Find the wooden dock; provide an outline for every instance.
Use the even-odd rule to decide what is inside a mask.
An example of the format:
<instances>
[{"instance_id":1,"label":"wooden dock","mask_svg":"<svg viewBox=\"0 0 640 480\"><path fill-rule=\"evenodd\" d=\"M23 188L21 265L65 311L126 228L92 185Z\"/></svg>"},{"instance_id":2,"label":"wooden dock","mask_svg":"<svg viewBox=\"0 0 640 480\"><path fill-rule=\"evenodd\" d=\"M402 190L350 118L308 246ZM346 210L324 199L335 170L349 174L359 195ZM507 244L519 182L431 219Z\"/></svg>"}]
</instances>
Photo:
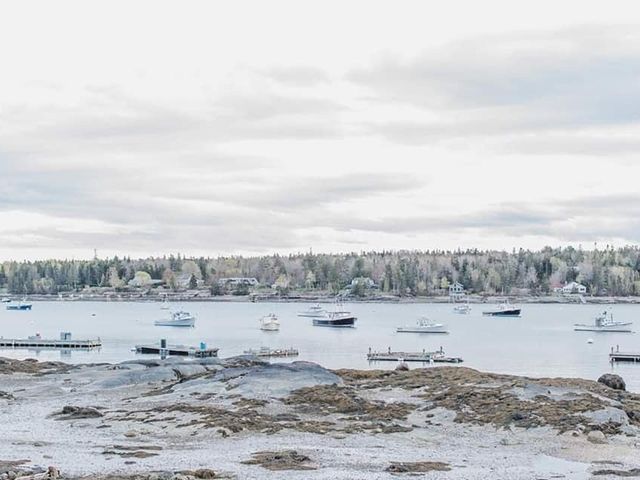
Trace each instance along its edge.
<instances>
[{"instance_id":1,"label":"wooden dock","mask_svg":"<svg viewBox=\"0 0 640 480\"><path fill-rule=\"evenodd\" d=\"M609 354L610 362L623 362L640 363L640 352L636 353L630 352L621 352L617 351Z\"/></svg>"},{"instance_id":2,"label":"wooden dock","mask_svg":"<svg viewBox=\"0 0 640 480\"><path fill-rule=\"evenodd\" d=\"M459 357L449 357L445 355L443 350L431 352L424 351L420 352L396 352L389 350L385 352L374 352L369 349L369 353L367 355L367 360L372 361L386 361L436 363L462 363L463 359Z\"/></svg>"},{"instance_id":3,"label":"wooden dock","mask_svg":"<svg viewBox=\"0 0 640 480\"><path fill-rule=\"evenodd\" d=\"M159 344L151 344L147 345L136 345L135 348L136 353L145 354L154 354L164 356L191 356L199 358L210 357L217 357L219 349L217 348L201 348L179 345L167 345L163 347Z\"/></svg>"},{"instance_id":4,"label":"wooden dock","mask_svg":"<svg viewBox=\"0 0 640 480\"><path fill-rule=\"evenodd\" d=\"M102 343L100 339L88 340L62 340L37 338L20 339L10 339L0 338L0 348L4 348L19 349L23 348L36 349L93 349L101 347Z\"/></svg>"},{"instance_id":5,"label":"wooden dock","mask_svg":"<svg viewBox=\"0 0 640 480\"><path fill-rule=\"evenodd\" d=\"M298 356L299 352L296 348L280 349L273 349L266 347L262 347L264 348L245 350L244 353L246 355L253 355L259 357L283 357Z\"/></svg>"}]
</instances>

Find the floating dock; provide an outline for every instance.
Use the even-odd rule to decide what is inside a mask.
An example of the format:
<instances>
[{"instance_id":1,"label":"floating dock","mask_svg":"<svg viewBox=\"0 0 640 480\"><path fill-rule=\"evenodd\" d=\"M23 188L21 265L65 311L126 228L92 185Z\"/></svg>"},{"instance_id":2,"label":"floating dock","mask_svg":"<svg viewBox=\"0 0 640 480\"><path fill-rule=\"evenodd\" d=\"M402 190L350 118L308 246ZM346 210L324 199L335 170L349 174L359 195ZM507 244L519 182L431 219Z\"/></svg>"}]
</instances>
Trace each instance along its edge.
<instances>
[{"instance_id":1,"label":"floating dock","mask_svg":"<svg viewBox=\"0 0 640 480\"><path fill-rule=\"evenodd\" d=\"M298 356L299 352L296 348L280 349L273 349L266 347L262 347L264 348L245 350L244 353L246 355L252 355L260 357L283 357Z\"/></svg>"},{"instance_id":2,"label":"floating dock","mask_svg":"<svg viewBox=\"0 0 640 480\"><path fill-rule=\"evenodd\" d=\"M88 340L75 340L67 339L63 340L49 339L45 339L34 337L33 338L21 339L10 339L0 338L0 348L7 348L18 349L22 348L37 349L93 349L101 347L102 343L100 339Z\"/></svg>"},{"instance_id":3,"label":"floating dock","mask_svg":"<svg viewBox=\"0 0 640 480\"><path fill-rule=\"evenodd\" d=\"M617 351L614 353L610 353L609 356L610 362L623 362L640 363L640 352L636 353L630 352L621 352Z\"/></svg>"},{"instance_id":4,"label":"floating dock","mask_svg":"<svg viewBox=\"0 0 640 480\"><path fill-rule=\"evenodd\" d=\"M157 344L152 344L148 345L136 345L135 348L136 353L145 354L154 354L164 356L191 356L199 358L210 357L217 357L219 349L217 348L201 348L179 345L168 345L164 346Z\"/></svg>"},{"instance_id":5,"label":"floating dock","mask_svg":"<svg viewBox=\"0 0 640 480\"><path fill-rule=\"evenodd\" d=\"M370 349L367 355L367 360L372 361L395 361L433 363L462 363L463 359L459 357L446 357L443 350L432 352L423 351L421 352L396 352L389 350L386 352L374 352Z\"/></svg>"}]
</instances>

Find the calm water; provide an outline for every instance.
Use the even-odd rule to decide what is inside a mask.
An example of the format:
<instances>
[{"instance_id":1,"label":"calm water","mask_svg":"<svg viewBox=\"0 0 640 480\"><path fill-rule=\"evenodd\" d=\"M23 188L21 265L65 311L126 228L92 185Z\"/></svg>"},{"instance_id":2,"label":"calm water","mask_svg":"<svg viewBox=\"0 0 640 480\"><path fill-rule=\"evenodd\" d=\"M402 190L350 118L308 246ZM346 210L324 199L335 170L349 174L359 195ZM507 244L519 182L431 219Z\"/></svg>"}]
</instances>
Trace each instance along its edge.
<instances>
[{"instance_id":1,"label":"calm water","mask_svg":"<svg viewBox=\"0 0 640 480\"><path fill-rule=\"evenodd\" d=\"M0 335L6 338L24 338L39 331L44 338L58 338L60 331L71 331L76 339L100 337L104 345L99 351L66 353L57 351L1 350L0 356L19 358L35 357L44 360L62 360L68 362L115 362L137 357L131 348L138 343L154 343L165 337L170 344L198 345L202 341L219 348L222 357L241 354L243 350L262 346L299 348L301 360L310 360L331 368L392 368L395 364L369 364L366 359L368 347L378 350L391 349L409 351L434 350L442 346L448 355L463 357L467 366L487 371L534 376L563 376L596 379L601 374L612 370L607 356L612 346L620 345L620 350L640 350L639 334L583 332L573 332L573 323L589 323L605 307L596 305L524 305L522 318L483 317L480 312L488 306L474 305L471 315L454 314L450 304L348 304L348 308L359 318L356 329L334 329L311 326L311 319L296 317L296 312L308 308L308 304L228 303L188 303L183 306L198 317L195 329L153 326L154 320L166 315L157 303L36 302L31 312L7 311L0 307ZM395 333L396 326L413 324L422 314L449 326L449 335ZM640 365L615 365L612 369L622 375L631 391L640 391ZM635 328L640 329L640 305L616 305L611 308L617 320L635 321ZM279 332L259 331L259 317L271 312L277 313L282 326ZM594 340L593 344L586 343L589 338Z\"/></svg>"}]
</instances>

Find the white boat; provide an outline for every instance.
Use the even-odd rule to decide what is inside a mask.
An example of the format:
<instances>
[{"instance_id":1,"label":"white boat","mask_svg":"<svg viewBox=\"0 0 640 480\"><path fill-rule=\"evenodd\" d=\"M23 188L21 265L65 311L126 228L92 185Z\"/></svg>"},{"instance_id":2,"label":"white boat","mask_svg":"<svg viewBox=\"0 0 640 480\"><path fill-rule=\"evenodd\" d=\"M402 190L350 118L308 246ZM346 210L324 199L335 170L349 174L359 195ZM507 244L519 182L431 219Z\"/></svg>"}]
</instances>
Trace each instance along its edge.
<instances>
[{"instance_id":1,"label":"white boat","mask_svg":"<svg viewBox=\"0 0 640 480\"><path fill-rule=\"evenodd\" d=\"M1 303L10 303L12 301L11 298L5 297L0 300Z\"/></svg>"},{"instance_id":2,"label":"white boat","mask_svg":"<svg viewBox=\"0 0 640 480\"><path fill-rule=\"evenodd\" d=\"M260 347L260 349L250 349L243 352L246 355L252 355L260 357L282 357L295 356L299 355L298 350L293 348L277 348L273 349L269 347Z\"/></svg>"},{"instance_id":3,"label":"white boat","mask_svg":"<svg viewBox=\"0 0 640 480\"><path fill-rule=\"evenodd\" d=\"M266 331L278 331L280 328L280 324L278 319L276 315L272 313L261 318L260 323L260 329Z\"/></svg>"},{"instance_id":4,"label":"white boat","mask_svg":"<svg viewBox=\"0 0 640 480\"><path fill-rule=\"evenodd\" d=\"M296 316L303 317L316 318L325 316L326 310L318 304L315 304L304 311L298 312Z\"/></svg>"},{"instance_id":5,"label":"white boat","mask_svg":"<svg viewBox=\"0 0 640 480\"><path fill-rule=\"evenodd\" d=\"M160 308L162 309L160 310L168 310L170 309L169 300L168 302L168 297L165 296Z\"/></svg>"},{"instance_id":6,"label":"white boat","mask_svg":"<svg viewBox=\"0 0 640 480\"><path fill-rule=\"evenodd\" d=\"M155 321L155 326L164 326L187 327L194 327L196 318L195 316L187 312L183 311L177 311L172 313L171 317L167 319L163 319Z\"/></svg>"},{"instance_id":7,"label":"white boat","mask_svg":"<svg viewBox=\"0 0 640 480\"><path fill-rule=\"evenodd\" d=\"M574 330L577 331L612 332L620 332L625 333L632 332L631 328L632 322L622 322L614 321L612 313L605 311L595 318L594 324L574 324Z\"/></svg>"},{"instance_id":8,"label":"white boat","mask_svg":"<svg viewBox=\"0 0 640 480\"><path fill-rule=\"evenodd\" d=\"M397 332L400 333L448 333L446 326L440 323L435 323L426 317L421 317L416 321L416 325L414 326L397 327Z\"/></svg>"},{"instance_id":9,"label":"white boat","mask_svg":"<svg viewBox=\"0 0 640 480\"><path fill-rule=\"evenodd\" d=\"M455 305L453 309L454 313L463 314L469 314L471 311L471 307L468 302L467 304L463 304Z\"/></svg>"}]
</instances>

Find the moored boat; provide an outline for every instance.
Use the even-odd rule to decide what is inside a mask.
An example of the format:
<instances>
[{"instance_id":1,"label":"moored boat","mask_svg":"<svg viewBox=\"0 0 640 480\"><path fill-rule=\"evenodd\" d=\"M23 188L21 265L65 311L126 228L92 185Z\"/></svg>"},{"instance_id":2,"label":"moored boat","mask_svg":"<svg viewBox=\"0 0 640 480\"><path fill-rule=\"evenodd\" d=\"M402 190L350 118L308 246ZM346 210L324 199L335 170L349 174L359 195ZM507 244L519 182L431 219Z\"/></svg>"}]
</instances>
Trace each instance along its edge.
<instances>
[{"instance_id":1,"label":"moored boat","mask_svg":"<svg viewBox=\"0 0 640 480\"><path fill-rule=\"evenodd\" d=\"M15 303L9 302L6 307L7 310L20 311L24 311L33 309L32 308L32 303L27 303L24 299L17 303Z\"/></svg>"},{"instance_id":2,"label":"moored boat","mask_svg":"<svg viewBox=\"0 0 640 480\"><path fill-rule=\"evenodd\" d=\"M306 317L313 318L322 317L326 314L326 310L318 304L315 304L308 308L307 310L298 312L296 316L302 317Z\"/></svg>"},{"instance_id":3,"label":"moored boat","mask_svg":"<svg viewBox=\"0 0 640 480\"><path fill-rule=\"evenodd\" d=\"M156 320L154 323L157 326L164 326L187 327L194 327L196 318L195 316L185 311L177 311L172 313L171 317L167 319Z\"/></svg>"},{"instance_id":4,"label":"moored boat","mask_svg":"<svg viewBox=\"0 0 640 480\"><path fill-rule=\"evenodd\" d=\"M521 314L521 308L510 304L509 302L505 302L505 303L498 305L495 310L485 311L484 310L483 315L488 316L496 316L519 317Z\"/></svg>"},{"instance_id":5,"label":"moored boat","mask_svg":"<svg viewBox=\"0 0 640 480\"><path fill-rule=\"evenodd\" d=\"M400 333L448 333L446 326L440 323L435 323L426 317L420 317L416 322L416 326L411 326L397 327L397 332Z\"/></svg>"},{"instance_id":6,"label":"moored boat","mask_svg":"<svg viewBox=\"0 0 640 480\"><path fill-rule=\"evenodd\" d=\"M463 314L469 314L471 311L471 307L468 302L467 304L463 304L455 305L453 309L454 313Z\"/></svg>"},{"instance_id":7,"label":"moored boat","mask_svg":"<svg viewBox=\"0 0 640 480\"><path fill-rule=\"evenodd\" d=\"M161 310L170 310L170 306L167 295L165 296L161 304Z\"/></svg>"},{"instance_id":8,"label":"moored boat","mask_svg":"<svg viewBox=\"0 0 640 480\"><path fill-rule=\"evenodd\" d=\"M264 331L278 331L280 327L279 321L276 315L271 313L261 318L260 323L260 329Z\"/></svg>"},{"instance_id":9,"label":"moored boat","mask_svg":"<svg viewBox=\"0 0 640 480\"><path fill-rule=\"evenodd\" d=\"M603 311L603 313L595 317L594 324L574 324L574 331L612 332L627 333L632 332L631 326L633 322L624 322L614 321L612 312Z\"/></svg>"},{"instance_id":10,"label":"moored boat","mask_svg":"<svg viewBox=\"0 0 640 480\"><path fill-rule=\"evenodd\" d=\"M341 328L346 328L350 327L353 328L357 319L355 316L348 312L326 312L324 316L320 317L313 318L313 325L316 326L334 327Z\"/></svg>"},{"instance_id":11,"label":"moored boat","mask_svg":"<svg viewBox=\"0 0 640 480\"><path fill-rule=\"evenodd\" d=\"M298 350L294 348L278 348L262 347L259 349L250 349L243 352L246 355L253 355L259 357L279 357L298 356L299 354Z\"/></svg>"}]
</instances>

